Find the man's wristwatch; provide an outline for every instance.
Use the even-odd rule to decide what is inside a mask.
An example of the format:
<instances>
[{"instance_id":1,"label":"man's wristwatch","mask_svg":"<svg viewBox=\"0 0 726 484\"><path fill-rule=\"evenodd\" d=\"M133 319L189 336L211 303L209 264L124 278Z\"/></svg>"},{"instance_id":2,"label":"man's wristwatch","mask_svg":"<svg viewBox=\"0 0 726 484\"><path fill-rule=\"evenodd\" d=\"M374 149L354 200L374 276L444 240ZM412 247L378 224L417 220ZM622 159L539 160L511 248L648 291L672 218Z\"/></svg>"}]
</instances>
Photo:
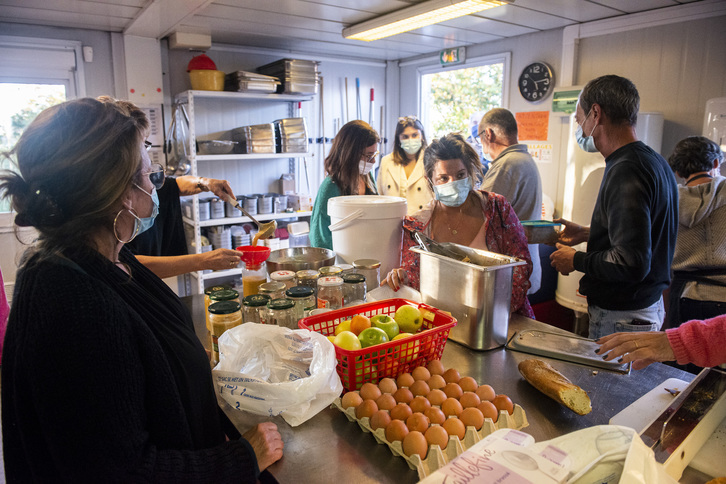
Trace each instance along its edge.
<instances>
[{"instance_id":1,"label":"man's wristwatch","mask_svg":"<svg viewBox=\"0 0 726 484\"><path fill-rule=\"evenodd\" d=\"M208 187L203 183L204 178L202 177L198 177L196 186L197 186L198 189L203 192L208 191Z\"/></svg>"}]
</instances>

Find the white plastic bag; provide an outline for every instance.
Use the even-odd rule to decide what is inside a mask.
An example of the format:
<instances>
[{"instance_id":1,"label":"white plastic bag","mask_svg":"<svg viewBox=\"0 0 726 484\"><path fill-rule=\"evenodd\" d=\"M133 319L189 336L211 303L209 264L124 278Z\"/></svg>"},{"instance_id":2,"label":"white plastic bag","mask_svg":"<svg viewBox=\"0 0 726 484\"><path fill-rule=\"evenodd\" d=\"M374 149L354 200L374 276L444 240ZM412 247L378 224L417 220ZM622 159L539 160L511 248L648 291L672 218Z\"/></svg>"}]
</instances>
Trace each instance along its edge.
<instances>
[{"instance_id":1,"label":"white plastic bag","mask_svg":"<svg viewBox=\"0 0 726 484\"><path fill-rule=\"evenodd\" d=\"M337 361L333 344L324 336L318 333L300 329L294 330L274 325L245 323L223 333L219 339L220 361L213 371L215 382L223 399L234 408L260 415L275 416L280 415L292 426L297 426L309 419L328 406L341 394L343 387L336 370Z\"/></svg>"}]
</instances>

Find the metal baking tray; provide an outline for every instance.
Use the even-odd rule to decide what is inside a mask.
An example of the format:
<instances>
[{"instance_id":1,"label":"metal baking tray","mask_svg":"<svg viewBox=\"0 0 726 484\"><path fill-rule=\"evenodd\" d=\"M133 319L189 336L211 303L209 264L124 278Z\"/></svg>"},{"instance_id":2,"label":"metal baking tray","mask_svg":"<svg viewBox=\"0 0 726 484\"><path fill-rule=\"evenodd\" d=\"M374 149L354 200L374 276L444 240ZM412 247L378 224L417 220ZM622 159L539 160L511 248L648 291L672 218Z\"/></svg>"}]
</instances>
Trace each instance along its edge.
<instances>
[{"instance_id":1,"label":"metal baking tray","mask_svg":"<svg viewBox=\"0 0 726 484\"><path fill-rule=\"evenodd\" d=\"M620 364L615 361L604 361L601 355L597 355L594 351L600 347L594 340L583 338L573 334L569 335L559 333L536 330L523 330L514 334L507 343L506 348L527 353L543 356L623 373L630 373L631 364Z\"/></svg>"}]
</instances>

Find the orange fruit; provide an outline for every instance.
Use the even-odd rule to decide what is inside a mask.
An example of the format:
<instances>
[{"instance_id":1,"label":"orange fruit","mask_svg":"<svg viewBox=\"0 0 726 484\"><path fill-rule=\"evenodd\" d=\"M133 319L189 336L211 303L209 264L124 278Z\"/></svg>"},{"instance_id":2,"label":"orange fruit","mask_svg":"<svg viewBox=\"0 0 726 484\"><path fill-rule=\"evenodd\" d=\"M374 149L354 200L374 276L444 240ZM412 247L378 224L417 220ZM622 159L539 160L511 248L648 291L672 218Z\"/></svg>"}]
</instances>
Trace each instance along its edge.
<instances>
[{"instance_id":1,"label":"orange fruit","mask_svg":"<svg viewBox=\"0 0 726 484\"><path fill-rule=\"evenodd\" d=\"M371 322L369 318L364 315L359 314L354 316L351 320L350 326L350 330L357 336L364 330L371 327Z\"/></svg>"}]
</instances>

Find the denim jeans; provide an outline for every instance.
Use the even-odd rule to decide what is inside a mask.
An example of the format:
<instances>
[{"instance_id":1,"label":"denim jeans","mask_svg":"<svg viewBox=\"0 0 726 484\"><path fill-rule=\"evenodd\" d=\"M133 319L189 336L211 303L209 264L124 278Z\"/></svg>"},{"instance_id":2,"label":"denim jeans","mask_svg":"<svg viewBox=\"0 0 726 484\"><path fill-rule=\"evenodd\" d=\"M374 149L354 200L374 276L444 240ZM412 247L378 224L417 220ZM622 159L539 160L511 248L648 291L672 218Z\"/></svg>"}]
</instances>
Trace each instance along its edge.
<instances>
[{"instance_id":1,"label":"denim jeans","mask_svg":"<svg viewBox=\"0 0 726 484\"><path fill-rule=\"evenodd\" d=\"M621 332L658 331L664 322L665 313L662 296L657 302L650 306L642 309L634 310L607 310L590 304L588 308L589 318L589 338L596 339L609 334Z\"/></svg>"}]
</instances>

